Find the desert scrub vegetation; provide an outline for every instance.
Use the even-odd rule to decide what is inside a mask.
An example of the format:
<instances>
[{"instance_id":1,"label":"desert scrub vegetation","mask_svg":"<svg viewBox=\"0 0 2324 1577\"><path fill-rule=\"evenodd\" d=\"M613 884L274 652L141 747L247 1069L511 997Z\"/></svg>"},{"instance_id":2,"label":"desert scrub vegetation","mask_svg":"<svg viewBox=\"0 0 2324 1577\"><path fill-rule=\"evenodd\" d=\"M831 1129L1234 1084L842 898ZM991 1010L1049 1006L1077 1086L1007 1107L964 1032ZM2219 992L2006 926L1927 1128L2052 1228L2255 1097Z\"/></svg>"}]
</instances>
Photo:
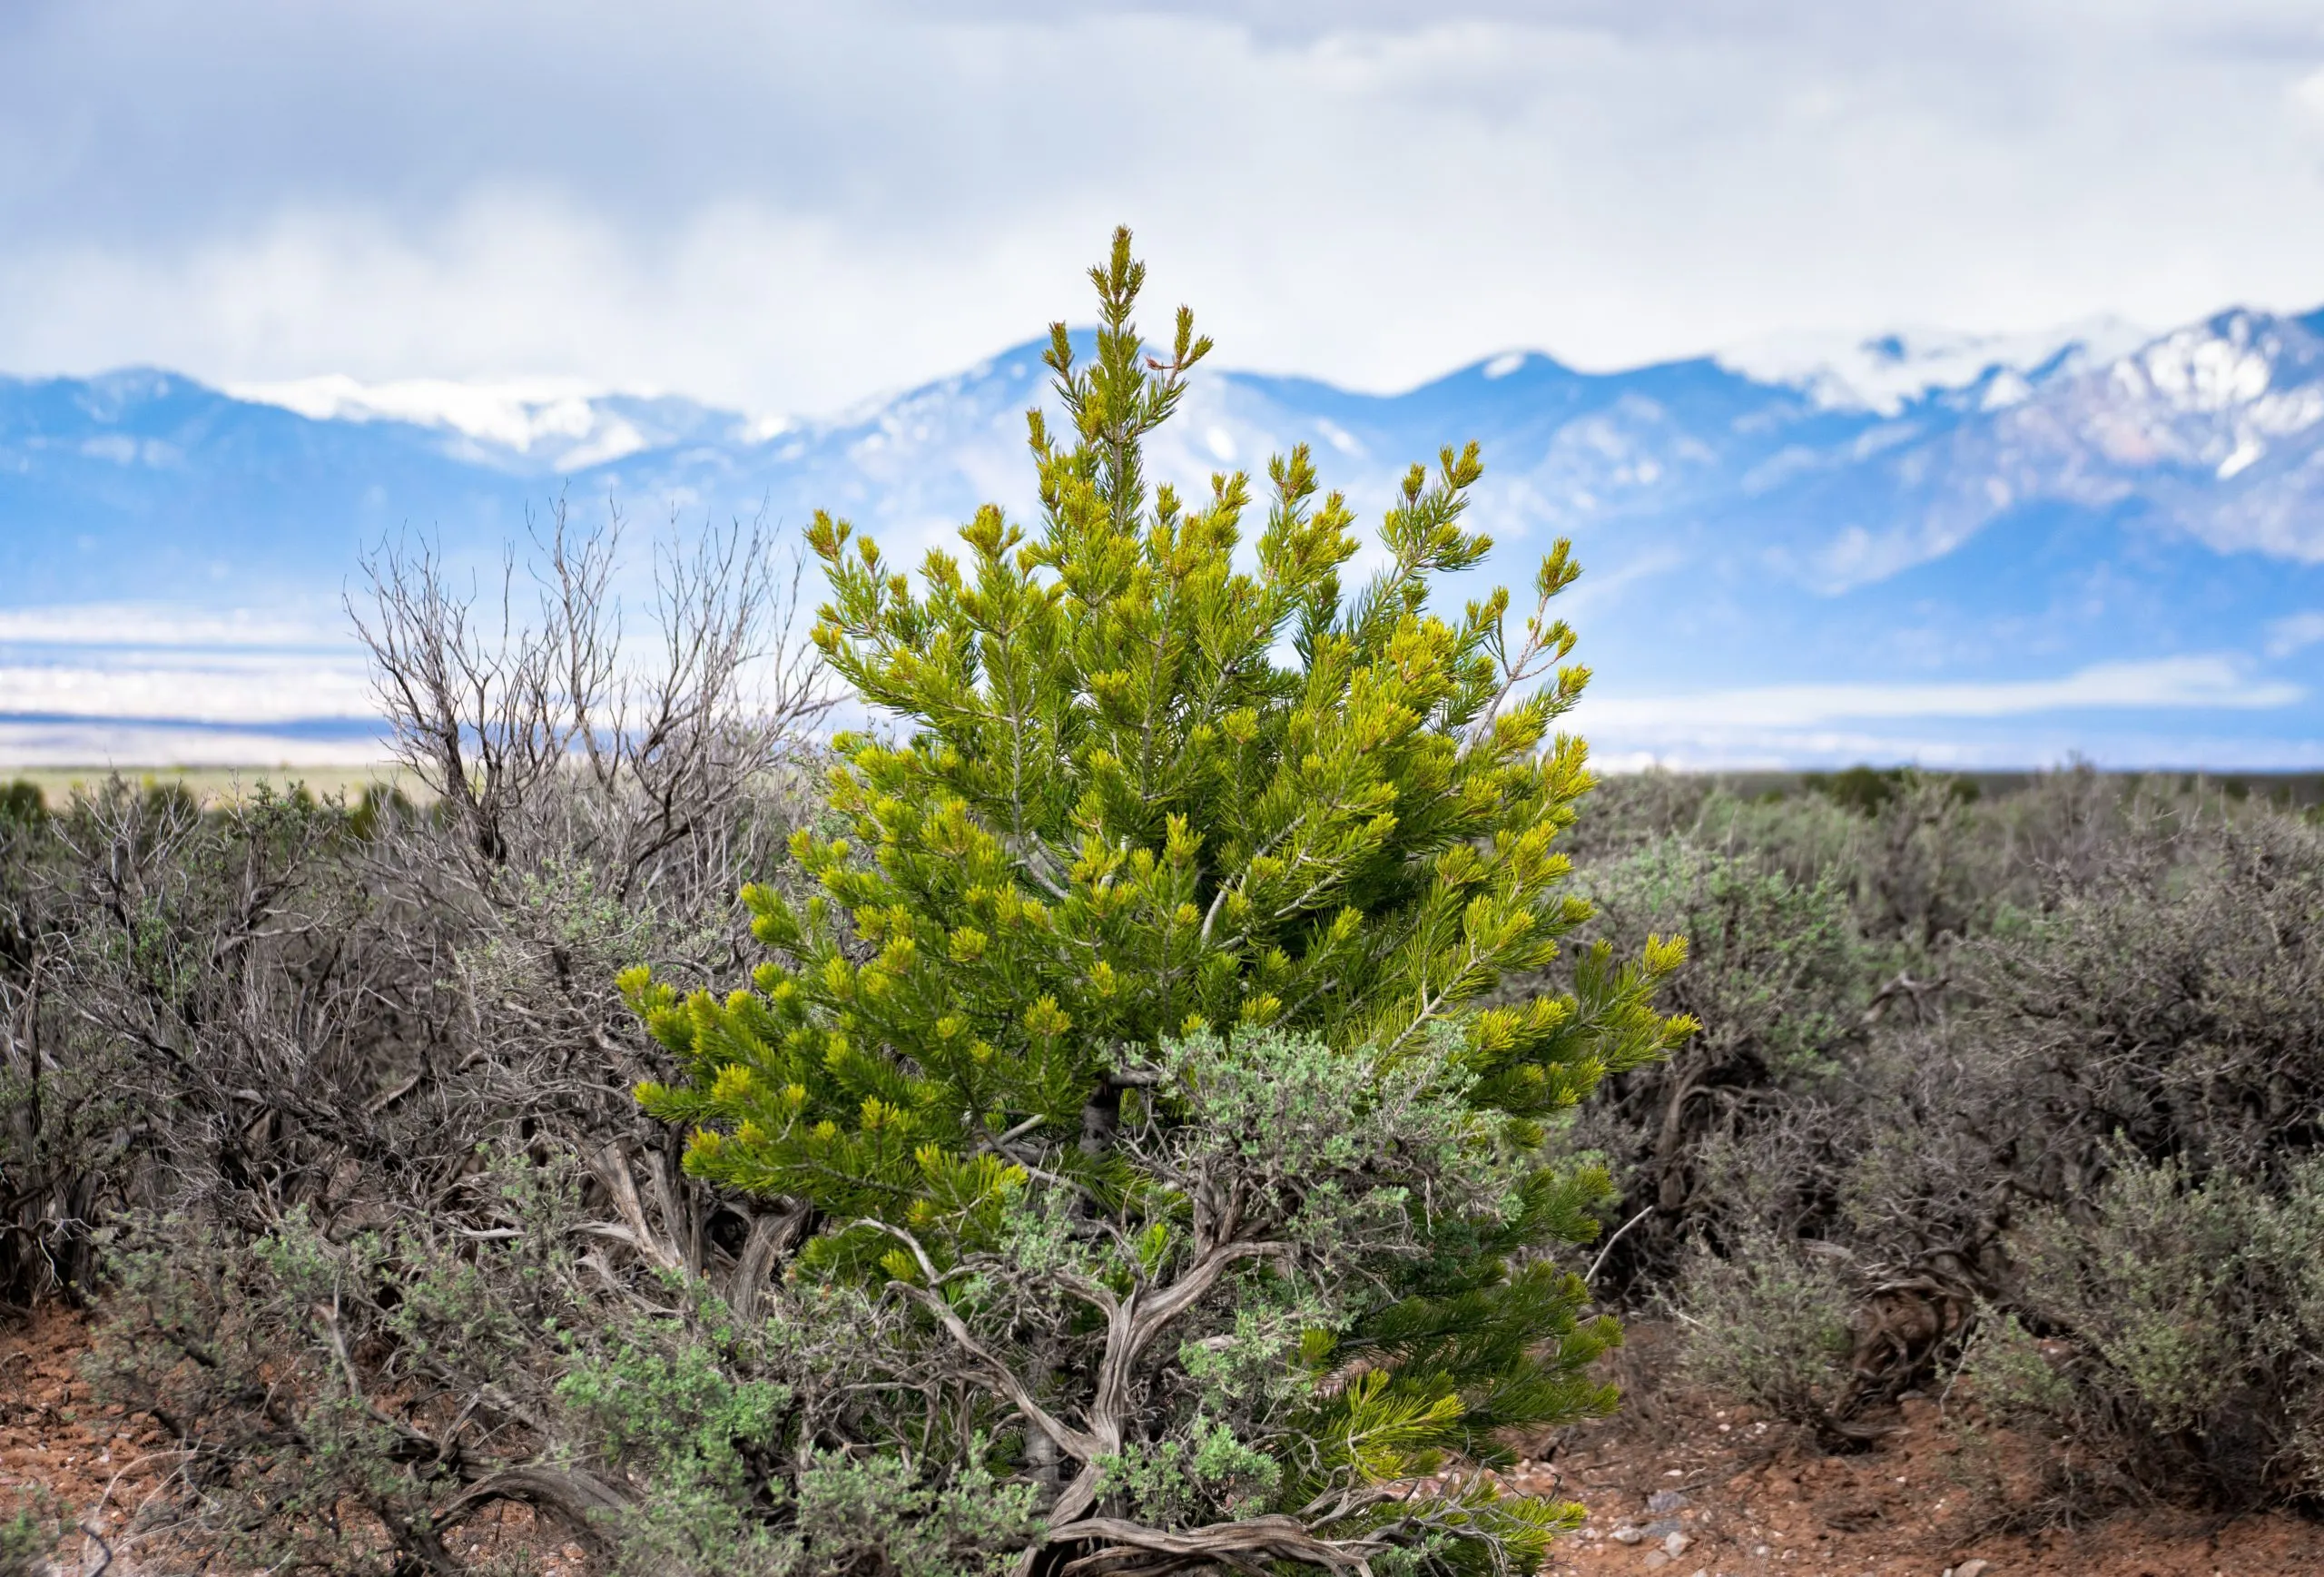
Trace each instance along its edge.
<instances>
[{"instance_id":1,"label":"desert scrub vegetation","mask_svg":"<svg viewBox=\"0 0 2324 1577\"><path fill-rule=\"evenodd\" d=\"M2111 776L2079 769L1985 794L1963 780L1870 774L1748 792L1710 780L1649 776L1603 784L1576 832L1581 886L1598 903L1592 926L1619 943L1657 927L1685 929L1693 952L1670 997L1706 1028L1666 1063L1620 1075L1562 1131L1563 1143L1608 1160L1631 1227L1609 1250L1600 1291L1678 1316L1692 1371L1844 1447L1877 1431L1876 1405L1909 1388L1946 1391L2054 1441L2050 1508L2066 1513L2127 1498L2189 1499L2229 1509L2317 1498L2318 1119L2324 1109L2324 832L2314 812L2191 778Z\"/></svg>"},{"instance_id":2,"label":"desert scrub vegetation","mask_svg":"<svg viewBox=\"0 0 2324 1577\"><path fill-rule=\"evenodd\" d=\"M2230 1508L2319 1497L2324 827L2250 785L2069 771L2004 782L1863 768L1822 778L1594 777L1558 722L1585 682L1553 599L1578 571L1560 545L1525 594L1438 609L1436 586L1485 555L1463 512L1482 461L1461 448L1412 472L1359 578L1354 518L1302 449L1188 498L1147 476L1142 451L1207 348L1185 315L1154 345L1131 322L1143 272L1122 237L1099 268L1095 355L1054 338L1058 421L1030 419L1035 517L984 511L910 572L836 519L803 533L816 613L781 546L740 529L663 555L645 610L623 607L621 529L546 521L527 569L476 596L421 547L381 552L354 607L410 795L261 790L205 808L179 788L0 793L0 1299L84 1302L103 1395L159 1421L171 1480L115 1549L261 1570L402 1573L527 1570L522 1550L473 1554L462 1526L513 1500L604 1572L857 1577L1276 1570L1434 1573L1532 1570L1573 1509L1503 1492L1495 1466L1616 1403L1600 1362L1628 1312L1671 1318L1686 1373L1852 1450L1904 1390L1941 1391L2054 1443L2056 1505L2157 1496ZM65 1518L50 1504L1 1508L0 1549L28 1562Z\"/></svg>"},{"instance_id":3,"label":"desert scrub vegetation","mask_svg":"<svg viewBox=\"0 0 2324 1577\"><path fill-rule=\"evenodd\" d=\"M458 1570L442 1539L451 1521L497 1499L524 1500L605 1548L613 1515L636 1494L622 1468L594 1454L556 1387L620 1345L695 1341L693 1306L663 1286L711 1288L743 1322L792 1223L783 1212L716 1193L685 1176L681 1138L640 1119L629 1086L659 1071L614 978L639 962L702 980L749 945L732 895L819 812L817 723L828 701L786 632L794 584L781 553L747 532L709 535L696 549L664 553L646 621L633 611L633 651L617 656L619 530L546 524L531 579L459 598L426 550L389 553L375 563L361 625L407 780L426 784L425 806L382 789L351 801L263 787L205 809L175 784L142 792L116 780L49 808L36 793L0 805L0 1297L16 1306L68 1296L92 1306L99 1380L173 1436L173 1493L133 1533L150 1552L173 1543L261 1568L372 1571ZM650 662L634 648L637 622L654 634Z\"/></svg>"}]
</instances>

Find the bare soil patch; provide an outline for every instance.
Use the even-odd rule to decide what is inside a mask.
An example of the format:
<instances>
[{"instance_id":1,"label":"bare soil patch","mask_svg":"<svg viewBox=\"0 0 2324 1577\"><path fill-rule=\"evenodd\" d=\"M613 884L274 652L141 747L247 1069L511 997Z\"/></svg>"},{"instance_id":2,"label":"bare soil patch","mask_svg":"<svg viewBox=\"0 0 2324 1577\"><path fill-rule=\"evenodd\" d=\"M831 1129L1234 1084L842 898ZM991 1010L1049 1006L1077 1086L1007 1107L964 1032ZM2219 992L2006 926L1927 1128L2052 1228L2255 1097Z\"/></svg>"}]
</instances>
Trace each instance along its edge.
<instances>
[{"instance_id":1,"label":"bare soil patch","mask_svg":"<svg viewBox=\"0 0 2324 1577\"><path fill-rule=\"evenodd\" d=\"M52 1306L25 1320L0 1322L0 1518L12 1514L22 1504L57 1508L95 1532L96 1540L76 1535L64 1553L64 1571L77 1571L85 1548L88 1568L100 1563L103 1552L96 1541L112 1542L141 1515L166 1511L164 1490L175 1469L171 1437L152 1418L97 1404L79 1369L89 1343L84 1321L70 1310Z\"/></svg>"},{"instance_id":2,"label":"bare soil patch","mask_svg":"<svg viewBox=\"0 0 2324 1577\"><path fill-rule=\"evenodd\" d=\"M52 1305L24 1319L0 1318L0 1523L24 1505L56 1510L77 1524L51 1558L57 1577L161 1577L222 1570L200 1545L176 1531L179 1454L168 1432L153 1418L98 1402L82 1371L91 1338L83 1315ZM559 1527L537 1526L530 1508L501 1502L452 1532L447 1544L482 1571L531 1577L578 1577L586 1571L581 1551Z\"/></svg>"},{"instance_id":3,"label":"bare soil patch","mask_svg":"<svg viewBox=\"0 0 2324 1577\"><path fill-rule=\"evenodd\" d=\"M1570 1432L1557 1449L1512 1476L1522 1487L1581 1502L1591 1513L1581 1533L1560 1543L1547 1570L1560 1577L1656 1573L1668 1577L2306 1577L2324 1571L2324 1524L2284 1512L2228 1519L2177 1509L2125 1510L2094 1520L2038 1517L2034 1500L2043 1462L2036 1444L1978 1426L1972 1407L1912 1395L1865 1420L1886 1430L1868 1450L1837 1456L1820 1450L1807 1430L1767 1420L1725 1400L1654 1385L1659 1330L1634 1326L1622 1366L1630 1402L1616 1418Z\"/></svg>"}]
</instances>

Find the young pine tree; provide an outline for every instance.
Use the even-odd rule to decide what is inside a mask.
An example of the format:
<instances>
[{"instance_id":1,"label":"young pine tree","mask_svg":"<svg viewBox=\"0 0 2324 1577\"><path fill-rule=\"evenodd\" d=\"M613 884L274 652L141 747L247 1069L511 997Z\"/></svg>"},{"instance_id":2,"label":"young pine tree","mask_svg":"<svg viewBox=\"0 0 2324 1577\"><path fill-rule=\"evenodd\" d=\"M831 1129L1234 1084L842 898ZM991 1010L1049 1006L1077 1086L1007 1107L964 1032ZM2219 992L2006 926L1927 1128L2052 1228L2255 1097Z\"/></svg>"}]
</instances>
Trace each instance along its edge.
<instances>
[{"instance_id":1,"label":"young pine tree","mask_svg":"<svg viewBox=\"0 0 2324 1577\"><path fill-rule=\"evenodd\" d=\"M1474 446L1410 471L1379 532L1385 562L1350 594L1342 575L1358 547L1341 496L1322 497L1305 448L1271 463L1264 523L1241 562L1252 488L1236 474L1193 500L1149 479L1142 453L1209 347L1181 308L1167 356L1150 355L1131 319L1145 271L1121 231L1100 268L1095 360L1079 364L1060 324L1047 356L1070 432L1029 417L1041 517L1029 529L988 506L912 579L846 524L818 515L808 536L832 588L814 636L833 669L908 733L839 737L830 803L848 835L797 837L800 901L765 886L743 893L771 958L732 994L679 997L639 971L624 989L686 1077L640 1094L654 1115L694 1126L688 1168L722 1185L808 1204L821 1225L793 1269L783 1318L854 1300L856 1336L818 1435L909 1459L932 1479L997 1469L1035 1486L1042 1519L1019 1569L1157 1572L1282 1562L1333 1570L1529 1570L1576 1509L1499 1493L1487 1474L1511 1434L1605 1411L1612 1396L1583 1371L1619 1334L1541 1251L1591 1236L1604 1179L1546 1167L1541 1125L1615 1071L1659 1056L1692 1026L1651 1006L1683 944L1657 940L1637 961L1580 958L1571 993L1480 1008L1505 975L1541 970L1587 913L1553 845L1590 783L1581 742L1551 731L1587 679L1548 603L1578 572L1561 541L1539 567L1532 610L1512 632L1505 591L1450 615L1431 605L1433 582L1479 563L1491 544L1461 523L1480 465Z\"/></svg>"}]
</instances>

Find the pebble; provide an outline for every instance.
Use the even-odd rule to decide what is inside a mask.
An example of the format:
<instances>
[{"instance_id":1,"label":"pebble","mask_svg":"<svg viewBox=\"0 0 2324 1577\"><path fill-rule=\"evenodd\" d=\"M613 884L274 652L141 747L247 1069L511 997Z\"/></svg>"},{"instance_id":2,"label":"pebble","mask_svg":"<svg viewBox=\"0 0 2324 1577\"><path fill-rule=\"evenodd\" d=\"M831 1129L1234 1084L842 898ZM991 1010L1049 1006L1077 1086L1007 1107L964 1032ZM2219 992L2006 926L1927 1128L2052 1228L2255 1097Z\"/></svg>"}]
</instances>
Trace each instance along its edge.
<instances>
[{"instance_id":1,"label":"pebble","mask_svg":"<svg viewBox=\"0 0 2324 1577\"><path fill-rule=\"evenodd\" d=\"M1673 1559L1684 1552L1693 1541L1683 1532L1672 1531L1664 1539L1663 1547Z\"/></svg>"},{"instance_id":2,"label":"pebble","mask_svg":"<svg viewBox=\"0 0 2324 1577\"><path fill-rule=\"evenodd\" d=\"M1991 1562L1982 1558L1977 1558L1964 1562L1951 1571L1950 1577L1980 1577L1991 1567Z\"/></svg>"},{"instance_id":3,"label":"pebble","mask_svg":"<svg viewBox=\"0 0 2324 1577\"><path fill-rule=\"evenodd\" d=\"M1624 1524L1612 1529L1609 1536L1616 1542L1627 1545L1636 1544L1643 1542L1647 1535L1643 1531L1632 1525Z\"/></svg>"},{"instance_id":4,"label":"pebble","mask_svg":"<svg viewBox=\"0 0 2324 1577\"><path fill-rule=\"evenodd\" d=\"M1643 1562L1645 1569L1649 1571L1656 1571L1670 1563L1671 1558L1666 1552L1658 1549L1648 1553Z\"/></svg>"},{"instance_id":5,"label":"pebble","mask_svg":"<svg viewBox=\"0 0 2324 1577\"><path fill-rule=\"evenodd\" d=\"M1689 1497L1680 1492L1673 1490L1659 1490L1648 1497L1647 1509L1651 1513L1666 1513L1679 1511L1691 1504Z\"/></svg>"}]
</instances>

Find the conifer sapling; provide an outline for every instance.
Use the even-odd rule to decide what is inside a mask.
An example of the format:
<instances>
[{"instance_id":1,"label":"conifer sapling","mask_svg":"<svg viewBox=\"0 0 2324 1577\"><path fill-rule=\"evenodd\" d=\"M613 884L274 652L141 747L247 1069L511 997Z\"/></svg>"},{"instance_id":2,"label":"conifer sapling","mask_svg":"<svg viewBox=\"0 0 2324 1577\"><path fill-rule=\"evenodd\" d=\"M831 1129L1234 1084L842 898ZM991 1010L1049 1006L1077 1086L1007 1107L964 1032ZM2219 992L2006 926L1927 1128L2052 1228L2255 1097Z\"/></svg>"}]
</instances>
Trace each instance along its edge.
<instances>
[{"instance_id":1,"label":"conifer sapling","mask_svg":"<svg viewBox=\"0 0 2324 1577\"><path fill-rule=\"evenodd\" d=\"M639 971L622 985L684 1077L639 1092L652 1114L693 1127L687 1168L724 1186L804 1202L817 1216L775 1318L853 1306L861 1334L812 1443L899 1457L931 1481L987 1470L1035 1486L1039 1529L1012 1557L1023 1571L1529 1571L1578 1510L1497 1488L1511 1437L1609 1408L1588 1366L1619 1335L1547 1250L1592 1236L1604 1178L1545 1163L1542 1124L1615 1071L1659 1056L1692 1026L1652 1005L1684 944L1658 939L1635 961L1586 950L1566 991L1480 1006L1503 981L1541 971L1587 913L1554 844L1590 784L1581 742L1551 731L1587 680L1550 603L1578 572L1562 541L1541 563L1521 619L1504 591L1448 612L1431 589L1490 548L1462 519L1481 468L1475 445L1412 468L1378 532L1385 563L1349 590L1354 517L1301 448L1270 463L1264 505L1238 473L1191 498L1148 477L1144 448L1210 347L1181 308L1167 351L1150 351L1131 320L1145 272L1124 230L1094 271L1101 320L1087 363L1058 324L1048 353L1066 430L1029 417L1040 517L1023 524L988 506L911 576L843 522L818 514L807 537L831 583L814 637L833 671L904 730L837 738L827 828L796 836L793 880L743 892L769 959L731 993L679 995Z\"/></svg>"}]
</instances>

